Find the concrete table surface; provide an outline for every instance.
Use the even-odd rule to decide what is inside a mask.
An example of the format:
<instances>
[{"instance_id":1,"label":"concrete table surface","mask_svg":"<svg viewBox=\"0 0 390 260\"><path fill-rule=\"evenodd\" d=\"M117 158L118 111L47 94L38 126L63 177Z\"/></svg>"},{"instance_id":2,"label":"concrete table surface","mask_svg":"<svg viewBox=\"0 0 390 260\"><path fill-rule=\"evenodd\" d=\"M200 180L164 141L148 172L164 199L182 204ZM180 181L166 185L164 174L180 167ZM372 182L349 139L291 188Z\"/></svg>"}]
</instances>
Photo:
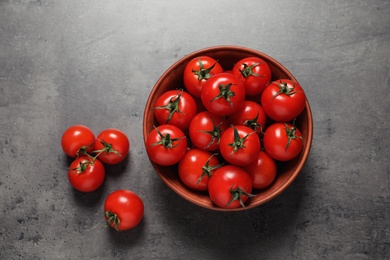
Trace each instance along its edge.
<instances>
[{"instance_id":1,"label":"concrete table surface","mask_svg":"<svg viewBox=\"0 0 390 260\"><path fill-rule=\"evenodd\" d=\"M309 1L147 1L92 1L0 0L0 170L0 259L361 259L384 259L390 256L390 149L390 2L385 0ZM169 189L157 176L147 158L142 138L142 122L143 110L150 91L160 75L176 60L200 48L226 44L245 46L264 52L278 60L294 74L306 91L314 115L314 138L310 156L302 172L292 185L277 198L258 208L234 213L213 212L191 204ZM124 163L109 168L105 184L96 192L85 194L77 192L68 184L67 171L70 161L61 151L60 140L63 130L74 124L87 124L96 134L105 128L114 127L121 129L128 135L131 143L130 155ZM103 205L106 195L115 190L124 188L137 192L145 202L145 217L136 229L120 233L104 226Z\"/></svg>"}]
</instances>

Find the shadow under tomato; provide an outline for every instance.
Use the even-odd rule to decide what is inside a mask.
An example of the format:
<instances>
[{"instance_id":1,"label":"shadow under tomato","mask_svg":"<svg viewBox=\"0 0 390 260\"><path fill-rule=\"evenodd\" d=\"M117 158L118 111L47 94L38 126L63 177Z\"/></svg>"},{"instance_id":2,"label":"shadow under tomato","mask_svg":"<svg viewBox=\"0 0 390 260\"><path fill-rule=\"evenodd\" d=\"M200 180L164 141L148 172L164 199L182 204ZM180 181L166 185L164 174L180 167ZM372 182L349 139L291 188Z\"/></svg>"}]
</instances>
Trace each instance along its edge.
<instances>
[{"instance_id":1,"label":"shadow under tomato","mask_svg":"<svg viewBox=\"0 0 390 260\"><path fill-rule=\"evenodd\" d=\"M129 248L129 246L133 246L139 243L143 243L141 237L143 236L145 227L145 216L144 216L140 223L135 227L131 229L123 231L118 231L111 227L107 225L107 232L109 236L109 243L113 245L116 248Z\"/></svg>"},{"instance_id":2,"label":"shadow under tomato","mask_svg":"<svg viewBox=\"0 0 390 260\"><path fill-rule=\"evenodd\" d=\"M101 204L103 198L105 187L106 179L101 186L96 190L91 192L80 192L72 187L71 186L74 199L74 200L78 205L90 208L94 208Z\"/></svg>"},{"instance_id":3,"label":"shadow under tomato","mask_svg":"<svg viewBox=\"0 0 390 260\"><path fill-rule=\"evenodd\" d=\"M132 168L131 154L129 153L124 159L124 160L116 164L109 164L103 163L105 168L106 178L118 178L122 176L122 174L126 172L127 170Z\"/></svg>"}]
</instances>

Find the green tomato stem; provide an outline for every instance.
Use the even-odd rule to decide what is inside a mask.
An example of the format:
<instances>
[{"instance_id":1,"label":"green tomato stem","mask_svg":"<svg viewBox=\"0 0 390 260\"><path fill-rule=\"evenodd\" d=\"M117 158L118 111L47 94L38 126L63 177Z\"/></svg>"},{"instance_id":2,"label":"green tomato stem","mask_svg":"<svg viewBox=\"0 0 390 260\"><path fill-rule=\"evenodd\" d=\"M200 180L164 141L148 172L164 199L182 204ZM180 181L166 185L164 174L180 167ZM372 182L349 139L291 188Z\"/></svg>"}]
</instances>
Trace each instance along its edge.
<instances>
[{"instance_id":1,"label":"green tomato stem","mask_svg":"<svg viewBox=\"0 0 390 260\"><path fill-rule=\"evenodd\" d=\"M117 214L114 213L109 210L108 209L105 213L105 215L107 218L106 223L112 227L113 227L118 231L119 231L118 228L120 224L120 220Z\"/></svg>"},{"instance_id":2,"label":"green tomato stem","mask_svg":"<svg viewBox=\"0 0 390 260\"><path fill-rule=\"evenodd\" d=\"M245 195L249 197L254 197L255 195L245 192L244 190L239 187L238 187L235 189L233 189L233 186L232 186L229 191L232 196L230 200L226 205L226 207L230 205L233 201L238 200L240 204L244 209L245 207L244 203L241 198L244 194Z\"/></svg>"}]
</instances>

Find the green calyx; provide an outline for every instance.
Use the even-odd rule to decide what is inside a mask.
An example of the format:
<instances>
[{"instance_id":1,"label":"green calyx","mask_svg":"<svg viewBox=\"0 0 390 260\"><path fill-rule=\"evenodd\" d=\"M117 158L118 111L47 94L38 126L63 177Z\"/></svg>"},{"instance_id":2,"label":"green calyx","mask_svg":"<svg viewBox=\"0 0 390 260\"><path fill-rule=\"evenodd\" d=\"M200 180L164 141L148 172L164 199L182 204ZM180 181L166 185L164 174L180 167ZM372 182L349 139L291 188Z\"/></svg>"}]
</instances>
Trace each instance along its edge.
<instances>
[{"instance_id":1,"label":"green calyx","mask_svg":"<svg viewBox=\"0 0 390 260\"><path fill-rule=\"evenodd\" d=\"M206 165L202 166L202 173L200 177L197 182L197 185L201 182L204 177L207 176L210 178L212 175L213 171L221 167L222 165L223 164L215 165L210 165L210 161L212 158L213 157L218 155L216 154L212 154L208 159L205 164Z\"/></svg>"},{"instance_id":2,"label":"green calyx","mask_svg":"<svg viewBox=\"0 0 390 260\"><path fill-rule=\"evenodd\" d=\"M93 161L95 161L98 156L103 153L105 152L108 153L113 153L119 156L122 156L117 150L113 149L112 144L108 143L103 140L100 140L100 142L103 146L103 148L102 149L93 151L93 153L96 153L95 157L93 157Z\"/></svg>"},{"instance_id":3,"label":"green calyx","mask_svg":"<svg viewBox=\"0 0 390 260\"><path fill-rule=\"evenodd\" d=\"M87 150L94 144L94 142L92 143L91 144L86 146L82 146L76 153L76 157L77 159L80 155L84 155L94 158L90 155L89 155Z\"/></svg>"},{"instance_id":4,"label":"green calyx","mask_svg":"<svg viewBox=\"0 0 390 260\"><path fill-rule=\"evenodd\" d=\"M285 128L288 139L288 141L286 145L286 152L292 140L297 139L299 138L303 140L302 136L296 136L296 129L295 124L295 120L294 118L293 125L291 128L285 123L286 128Z\"/></svg>"},{"instance_id":5,"label":"green calyx","mask_svg":"<svg viewBox=\"0 0 390 260\"><path fill-rule=\"evenodd\" d=\"M231 155L240 149L245 148L247 147L244 144L245 140L252 134L256 132L252 132L246 135L242 138L239 135L238 131L234 125L232 125L234 133L234 138L233 142L228 144L228 146L234 147L233 148Z\"/></svg>"},{"instance_id":6,"label":"green calyx","mask_svg":"<svg viewBox=\"0 0 390 260\"><path fill-rule=\"evenodd\" d=\"M255 195L245 192L244 190L239 187L238 187L234 189L233 190L233 186L232 186L229 191L232 197L230 200L226 205L226 207L230 205L233 201L238 200L241 206L245 208L244 202L241 200L242 196L254 197Z\"/></svg>"},{"instance_id":7,"label":"green calyx","mask_svg":"<svg viewBox=\"0 0 390 260\"><path fill-rule=\"evenodd\" d=\"M88 167L88 165L93 165L93 160L92 162L90 161L83 161L85 162L80 162L78 167L72 168L71 171L76 174L80 174L84 172Z\"/></svg>"},{"instance_id":8,"label":"green calyx","mask_svg":"<svg viewBox=\"0 0 390 260\"><path fill-rule=\"evenodd\" d=\"M259 65L261 63L255 63L249 66L247 64L243 63L244 68L241 71L239 68L239 70L241 74L244 78L247 78L252 75L252 76L261 77L259 74L253 72L253 68Z\"/></svg>"},{"instance_id":9,"label":"green calyx","mask_svg":"<svg viewBox=\"0 0 390 260\"><path fill-rule=\"evenodd\" d=\"M244 122L244 125L247 126L253 130L257 132L257 129L260 128L260 132L262 132L263 126L260 124L258 122L259 113L257 113L256 117L252 119L249 119Z\"/></svg>"},{"instance_id":10,"label":"green calyx","mask_svg":"<svg viewBox=\"0 0 390 260\"><path fill-rule=\"evenodd\" d=\"M208 68L204 68L204 66L201 60L198 57L198 63L200 68L201 69L197 70L192 69L192 72L199 77L198 78L199 81L204 79L206 80L208 79L212 76L210 72L215 66L217 62L216 62L211 66Z\"/></svg>"},{"instance_id":11,"label":"green calyx","mask_svg":"<svg viewBox=\"0 0 390 260\"><path fill-rule=\"evenodd\" d=\"M213 124L213 129L209 131L204 130L200 132L203 132L207 134L210 134L212 139L211 139L210 143L205 147L205 149L209 148L217 139L217 144L221 143L220 142L220 139L222 131L221 127L219 126L223 123L222 122L218 125L217 125L212 117L210 117L211 120Z\"/></svg>"},{"instance_id":12,"label":"green calyx","mask_svg":"<svg viewBox=\"0 0 390 260\"><path fill-rule=\"evenodd\" d=\"M169 114L165 123L167 123L171 120L173 115L177 112L178 113L184 114L179 108L180 101L182 94L183 90L181 90L179 94L176 96L172 97L167 105L155 107L154 109L158 110L159 109L165 109L169 111Z\"/></svg>"},{"instance_id":13,"label":"green calyx","mask_svg":"<svg viewBox=\"0 0 390 260\"><path fill-rule=\"evenodd\" d=\"M161 139L160 141L154 143L149 147L160 145L164 146L166 148L173 148L177 147L180 143L180 142L174 145L174 142L181 140L183 138L185 138L185 136L176 138L171 138L170 134L163 135L155 126L153 126L154 128L157 132Z\"/></svg>"},{"instance_id":14,"label":"green calyx","mask_svg":"<svg viewBox=\"0 0 390 260\"><path fill-rule=\"evenodd\" d=\"M114 213L108 210L105 213L106 218L107 218L106 220L107 224L113 227L118 231L118 228L120 224L120 220L117 214Z\"/></svg>"},{"instance_id":15,"label":"green calyx","mask_svg":"<svg viewBox=\"0 0 390 260\"><path fill-rule=\"evenodd\" d=\"M233 84L231 83L227 83L229 84L221 84L218 86L219 88L220 93L210 101L210 103L217 99L222 98L224 98L231 106L233 109L233 104L230 99L231 97L235 96L235 93L232 91L230 89Z\"/></svg>"},{"instance_id":16,"label":"green calyx","mask_svg":"<svg viewBox=\"0 0 390 260\"><path fill-rule=\"evenodd\" d=\"M272 97L275 97L281 94L284 94L290 96L296 94L294 93L298 93L295 90L295 86L289 88L287 83L280 80L279 84L278 82L277 84L279 88L279 91Z\"/></svg>"}]
</instances>

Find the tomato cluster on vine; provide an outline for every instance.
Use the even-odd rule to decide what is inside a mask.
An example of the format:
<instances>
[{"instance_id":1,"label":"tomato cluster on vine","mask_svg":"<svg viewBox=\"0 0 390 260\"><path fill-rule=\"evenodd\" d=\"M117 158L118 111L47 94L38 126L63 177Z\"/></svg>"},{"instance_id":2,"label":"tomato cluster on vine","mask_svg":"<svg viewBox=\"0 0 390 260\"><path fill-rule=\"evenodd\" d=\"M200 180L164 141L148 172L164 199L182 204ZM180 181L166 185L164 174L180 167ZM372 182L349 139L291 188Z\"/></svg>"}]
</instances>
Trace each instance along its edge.
<instances>
[{"instance_id":1,"label":"tomato cluster on vine","mask_svg":"<svg viewBox=\"0 0 390 260\"><path fill-rule=\"evenodd\" d=\"M272 185L277 175L278 162L293 160L301 152L303 145L303 136L295 124L295 120L304 110L306 103L306 96L299 83L290 79L282 79L272 80L272 71L266 61L257 57L248 57L235 62L229 70L224 70L218 61L208 56L198 56L187 63L183 75L183 88L167 91L157 98L154 107L154 116L158 123L146 138L146 148L149 158L154 162L163 166L177 165L178 176L185 186L191 189L208 192L210 198L217 206L228 208L244 207L247 199L253 196L252 189L260 191Z\"/></svg>"},{"instance_id":2,"label":"tomato cluster on vine","mask_svg":"<svg viewBox=\"0 0 390 260\"><path fill-rule=\"evenodd\" d=\"M71 185L77 190L81 192L91 192L96 190L103 184L106 175L105 164L113 165L122 162L127 156L129 152L130 144L129 140L125 133L118 129L114 128L108 128L99 133L96 138L92 130L86 126L82 125L73 125L64 131L61 140L61 146L66 155L73 159L68 170L68 178ZM108 225L118 230L126 230L134 227L138 225L142 218L144 210L144 206L143 202L139 196L130 190L116 190L106 198L104 208L104 216Z\"/></svg>"}]
</instances>

